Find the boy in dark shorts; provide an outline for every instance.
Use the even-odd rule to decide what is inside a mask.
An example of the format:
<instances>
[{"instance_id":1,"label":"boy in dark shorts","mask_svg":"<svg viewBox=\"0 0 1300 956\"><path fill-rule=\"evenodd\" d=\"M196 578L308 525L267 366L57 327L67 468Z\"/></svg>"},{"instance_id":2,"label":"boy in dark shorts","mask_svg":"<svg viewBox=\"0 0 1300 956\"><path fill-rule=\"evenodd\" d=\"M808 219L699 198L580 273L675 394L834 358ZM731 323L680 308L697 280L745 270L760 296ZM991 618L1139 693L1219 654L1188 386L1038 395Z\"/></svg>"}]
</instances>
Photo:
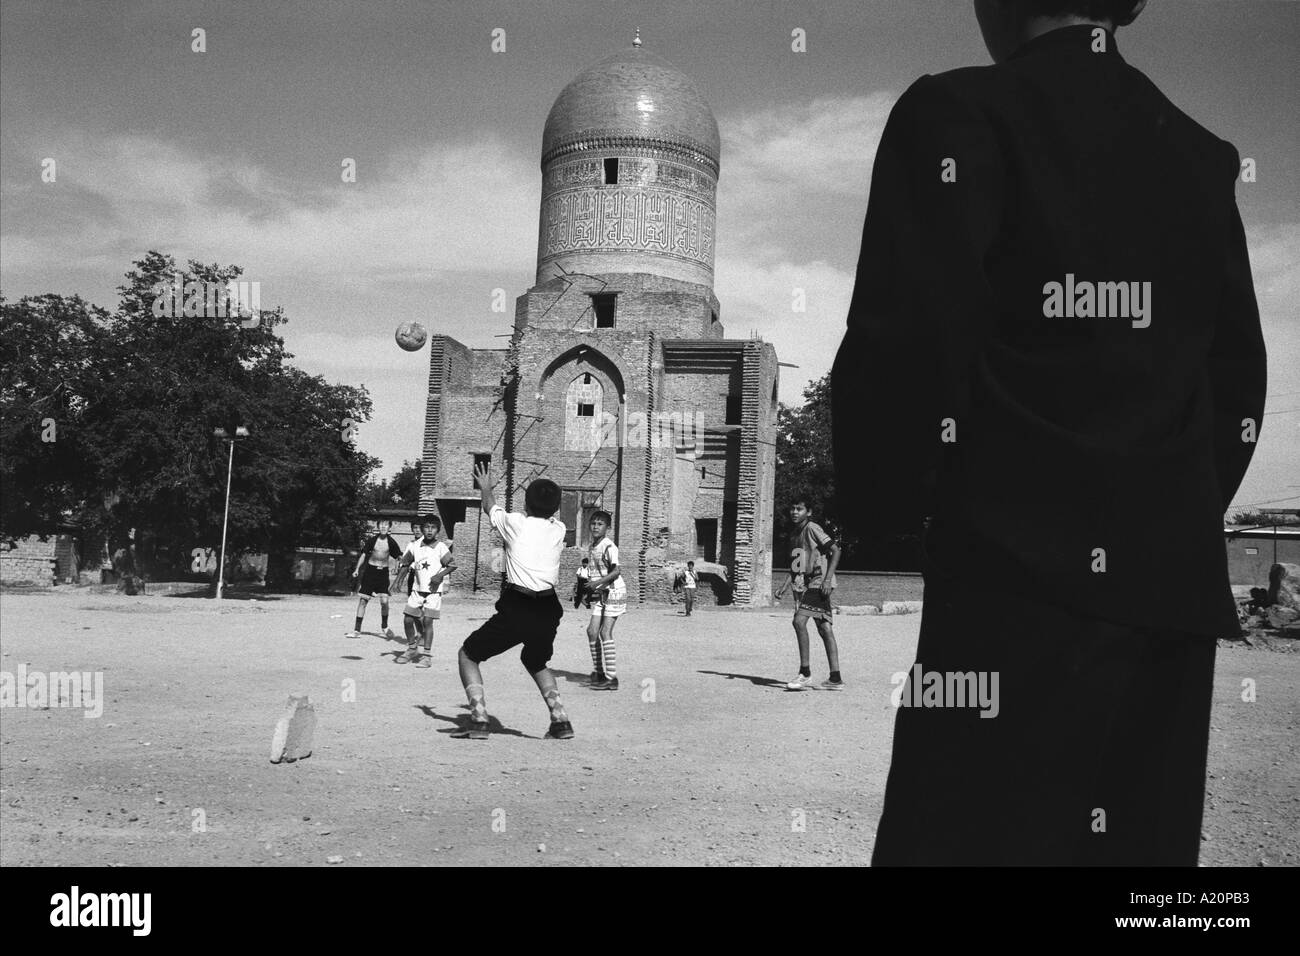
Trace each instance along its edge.
<instances>
[{"instance_id":1,"label":"boy in dark shorts","mask_svg":"<svg viewBox=\"0 0 1300 956\"><path fill-rule=\"evenodd\" d=\"M395 636L388 627L389 605L389 575L390 561L398 558L402 550L396 539L391 536L391 522L380 522L378 532L367 540L358 559L357 565L352 574L353 579L360 577L359 596L354 629L344 636L351 638L360 637L363 620L370 598L376 594L380 596L381 610L381 625L385 636L391 638Z\"/></svg>"},{"instance_id":2,"label":"boy in dark shorts","mask_svg":"<svg viewBox=\"0 0 1300 956\"><path fill-rule=\"evenodd\" d=\"M814 620L825 647L830 671L829 679L820 685L823 689L838 690L843 688L836 641L833 630L830 596L835 586L835 573L840 557L840 547L825 530L810 520L811 513L806 500L797 497L789 509L792 523L790 578L776 594L779 599L789 587L795 591L796 605L793 623L797 638L800 658L800 674L786 685L786 690L799 691L811 686L810 645L807 624L810 619Z\"/></svg>"},{"instance_id":3,"label":"boy in dark shorts","mask_svg":"<svg viewBox=\"0 0 1300 956\"><path fill-rule=\"evenodd\" d=\"M563 610L556 590L561 554L565 545L566 527L554 517L561 504L560 488L545 477L534 480L525 491L525 514L509 513L495 502L493 490L496 483L489 463L477 464L474 475L481 492L482 508L503 538L506 579L493 616L467 638L459 652L460 673L470 705L469 727L451 735L458 738L487 739L489 727L480 663L522 644L521 661L536 683L551 714L547 739L570 739L575 735L548 664Z\"/></svg>"}]
</instances>

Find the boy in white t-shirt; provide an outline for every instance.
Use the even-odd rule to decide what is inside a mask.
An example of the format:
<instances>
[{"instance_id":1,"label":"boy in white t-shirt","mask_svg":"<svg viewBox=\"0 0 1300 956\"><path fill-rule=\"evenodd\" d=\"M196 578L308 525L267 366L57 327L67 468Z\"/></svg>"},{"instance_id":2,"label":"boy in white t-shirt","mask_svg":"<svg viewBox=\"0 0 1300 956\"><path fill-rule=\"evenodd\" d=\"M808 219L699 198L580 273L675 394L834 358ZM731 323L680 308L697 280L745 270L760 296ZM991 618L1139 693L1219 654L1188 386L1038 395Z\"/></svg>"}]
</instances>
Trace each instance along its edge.
<instances>
[{"instance_id":1,"label":"boy in white t-shirt","mask_svg":"<svg viewBox=\"0 0 1300 956\"><path fill-rule=\"evenodd\" d=\"M587 592L591 576L591 572L589 558L584 557L576 573L574 591L572 599L574 610L583 604L589 604L590 598Z\"/></svg>"},{"instance_id":2,"label":"boy in white t-shirt","mask_svg":"<svg viewBox=\"0 0 1300 956\"><path fill-rule=\"evenodd\" d=\"M690 616L692 612L698 584L698 574L695 569L695 561L688 561L684 574L685 616Z\"/></svg>"},{"instance_id":3,"label":"boy in white t-shirt","mask_svg":"<svg viewBox=\"0 0 1300 956\"><path fill-rule=\"evenodd\" d=\"M394 659L400 664L414 662L417 667L428 668L431 664L431 649L433 633L433 622L440 617L442 595L446 588L446 578L455 567L453 555L447 544L437 539L441 521L434 515L426 515L419 519L420 536L411 541L402 557L398 573L389 590L391 594L399 590L409 572L412 576L412 586L403 614L403 619L407 643L406 650ZM424 653L420 653L421 636Z\"/></svg>"},{"instance_id":4,"label":"boy in white t-shirt","mask_svg":"<svg viewBox=\"0 0 1300 956\"><path fill-rule=\"evenodd\" d=\"M616 655L613 633L617 618L626 612L627 590L619 565L619 554L617 546L607 535L612 523L612 517L608 512L601 510L593 513L590 522L592 541L589 552L592 578L589 584L592 614L588 627L588 640L594 668L589 685L592 690L619 690L616 666Z\"/></svg>"},{"instance_id":5,"label":"boy in white t-shirt","mask_svg":"<svg viewBox=\"0 0 1300 956\"><path fill-rule=\"evenodd\" d=\"M561 504L561 492L555 482L541 477L532 481L525 491L525 514L510 513L495 503L494 479L490 465L485 462L475 466L474 478L481 491L482 509L504 541L505 582L493 616L467 638L459 651L459 670L471 708L468 727L451 735L458 738L487 739L489 723L480 663L522 644L521 662L533 678L548 707L551 721L546 739L570 739L575 735L553 677L547 666L563 611L556 589L566 534L565 525L554 517Z\"/></svg>"}]
</instances>

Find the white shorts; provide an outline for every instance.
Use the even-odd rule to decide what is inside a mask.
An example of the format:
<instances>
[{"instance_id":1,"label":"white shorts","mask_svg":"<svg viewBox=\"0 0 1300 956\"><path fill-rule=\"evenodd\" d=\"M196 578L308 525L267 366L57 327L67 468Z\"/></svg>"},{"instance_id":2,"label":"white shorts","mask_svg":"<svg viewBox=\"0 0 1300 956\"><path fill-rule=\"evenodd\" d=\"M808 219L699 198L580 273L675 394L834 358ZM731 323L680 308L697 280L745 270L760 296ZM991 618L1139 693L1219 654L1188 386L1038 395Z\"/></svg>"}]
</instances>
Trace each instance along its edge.
<instances>
[{"instance_id":1,"label":"white shorts","mask_svg":"<svg viewBox=\"0 0 1300 956\"><path fill-rule=\"evenodd\" d=\"M413 617L423 617L429 619L439 619L441 606L442 596L440 592L427 592L423 594L417 590L412 590L404 609L404 614Z\"/></svg>"},{"instance_id":2,"label":"white shorts","mask_svg":"<svg viewBox=\"0 0 1300 956\"><path fill-rule=\"evenodd\" d=\"M591 607L593 619L610 618L616 618L626 612L627 608L625 595L614 601L607 598L603 600L593 600Z\"/></svg>"}]
</instances>

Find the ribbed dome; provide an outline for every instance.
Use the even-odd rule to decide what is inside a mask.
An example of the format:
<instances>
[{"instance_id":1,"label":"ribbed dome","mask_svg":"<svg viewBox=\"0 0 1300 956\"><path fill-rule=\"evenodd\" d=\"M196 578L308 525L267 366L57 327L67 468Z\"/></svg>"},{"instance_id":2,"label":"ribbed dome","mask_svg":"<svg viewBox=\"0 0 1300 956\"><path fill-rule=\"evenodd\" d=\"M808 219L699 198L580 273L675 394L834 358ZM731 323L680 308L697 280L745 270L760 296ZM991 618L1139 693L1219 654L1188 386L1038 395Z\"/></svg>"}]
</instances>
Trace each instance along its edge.
<instances>
[{"instance_id":1,"label":"ribbed dome","mask_svg":"<svg viewBox=\"0 0 1300 956\"><path fill-rule=\"evenodd\" d=\"M587 139L632 136L649 140L664 140L705 153L715 167L719 158L720 142L717 124L712 111L690 79L664 59L635 45L605 58L582 71L561 92L548 114L543 137L542 160L544 164L559 151L565 151Z\"/></svg>"}]
</instances>

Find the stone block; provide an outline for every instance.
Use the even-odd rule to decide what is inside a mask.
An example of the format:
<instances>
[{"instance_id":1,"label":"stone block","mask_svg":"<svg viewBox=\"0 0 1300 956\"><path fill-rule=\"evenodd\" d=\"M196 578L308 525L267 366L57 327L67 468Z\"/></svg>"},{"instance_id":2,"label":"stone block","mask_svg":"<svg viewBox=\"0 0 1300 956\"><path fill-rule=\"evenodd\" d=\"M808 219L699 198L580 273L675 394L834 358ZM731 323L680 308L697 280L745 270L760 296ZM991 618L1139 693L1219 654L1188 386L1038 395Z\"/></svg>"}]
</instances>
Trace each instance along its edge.
<instances>
[{"instance_id":1,"label":"stone block","mask_svg":"<svg viewBox=\"0 0 1300 956\"><path fill-rule=\"evenodd\" d=\"M285 712L277 723L271 747L271 763L292 762L311 756L316 719L314 708L307 695L290 695Z\"/></svg>"}]
</instances>

